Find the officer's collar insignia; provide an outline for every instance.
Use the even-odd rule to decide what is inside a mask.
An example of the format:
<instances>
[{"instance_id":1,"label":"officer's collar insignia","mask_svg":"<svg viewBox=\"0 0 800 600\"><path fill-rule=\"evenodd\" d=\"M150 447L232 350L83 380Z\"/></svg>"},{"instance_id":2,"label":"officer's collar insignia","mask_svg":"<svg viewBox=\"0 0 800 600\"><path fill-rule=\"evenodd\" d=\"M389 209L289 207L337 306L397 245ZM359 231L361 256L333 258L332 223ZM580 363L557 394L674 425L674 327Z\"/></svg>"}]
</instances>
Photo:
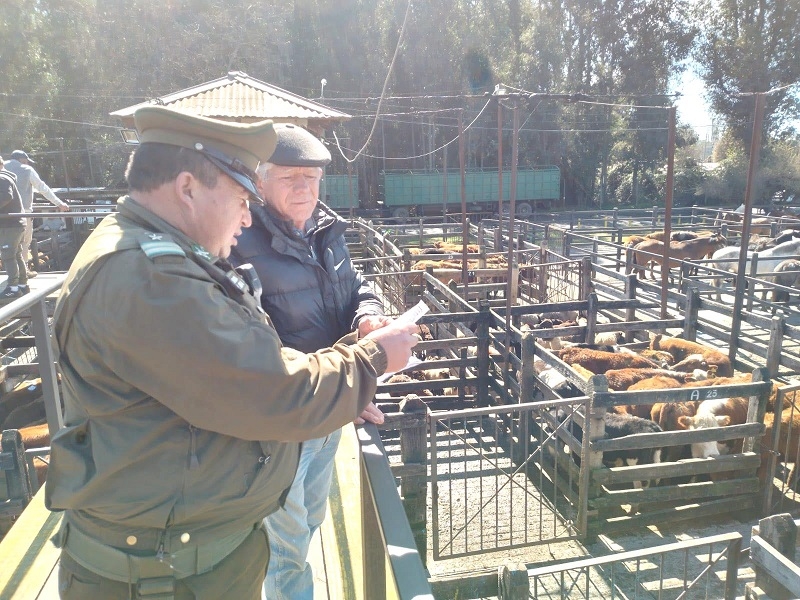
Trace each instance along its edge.
<instances>
[{"instance_id":1,"label":"officer's collar insignia","mask_svg":"<svg viewBox=\"0 0 800 600\"><path fill-rule=\"evenodd\" d=\"M165 235L152 233L147 233L140 236L138 240L140 247L151 260L155 260L164 257L181 257L185 258L186 255L183 249L176 243L172 239L169 235Z\"/></svg>"},{"instance_id":2,"label":"officer's collar insignia","mask_svg":"<svg viewBox=\"0 0 800 600\"><path fill-rule=\"evenodd\" d=\"M192 252L197 255L204 259L213 262L214 258L210 252L209 252L201 246L197 244L193 244L191 247Z\"/></svg>"}]
</instances>

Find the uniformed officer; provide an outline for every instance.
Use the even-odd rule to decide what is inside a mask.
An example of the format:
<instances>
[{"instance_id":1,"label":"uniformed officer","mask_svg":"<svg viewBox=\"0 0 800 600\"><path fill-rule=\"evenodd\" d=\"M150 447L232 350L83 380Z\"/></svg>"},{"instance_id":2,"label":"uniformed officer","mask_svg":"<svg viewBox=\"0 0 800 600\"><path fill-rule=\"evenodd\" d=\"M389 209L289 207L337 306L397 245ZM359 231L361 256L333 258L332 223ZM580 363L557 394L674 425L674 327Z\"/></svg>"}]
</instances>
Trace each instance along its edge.
<instances>
[{"instance_id":1,"label":"uniformed officer","mask_svg":"<svg viewBox=\"0 0 800 600\"><path fill-rule=\"evenodd\" d=\"M254 172L259 162L268 159L276 143L271 122L244 125L214 121L157 106L146 106L134 114L141 143L131 157L126 174L130 191L87 239L74 260L56 305L54 329L63 387L65 427L54 436L46 488L46 506L64 512L62 528L56 540L62 549L58 585L62 598L139 598L258 599L269 556L262 518L277 509L297 467L299 442L332 432L356 418L374 397L377 375L404 366L416 341L413 326L390 325L357 340L354 334L309 354L282 347L276 332L243 281L225 260L241 229L250 225L249 202L260 202Z\"/></svg>"}]
</instances>

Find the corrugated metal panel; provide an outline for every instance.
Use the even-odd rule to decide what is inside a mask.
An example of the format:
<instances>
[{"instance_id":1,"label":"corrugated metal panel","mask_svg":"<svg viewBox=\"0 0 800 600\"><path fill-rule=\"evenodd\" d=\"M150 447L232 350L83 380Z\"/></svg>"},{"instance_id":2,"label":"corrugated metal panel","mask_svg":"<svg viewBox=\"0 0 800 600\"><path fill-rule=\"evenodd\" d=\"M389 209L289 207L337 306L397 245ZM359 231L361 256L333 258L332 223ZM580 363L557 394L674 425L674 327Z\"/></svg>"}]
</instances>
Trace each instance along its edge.
<instances>
[{"instance_id":1,"label":"corrugated metal panel","mask_svg":"<svg viewBox=\"0 0 800 600\"><path fill-rule=\"evenodd\" d=\"M316 121L340 121L350 119L350 115L346 114L248 76L240 72L230 72L226 76L176 92L162 96L152 101L141 103L112 112L111 115L121 118L124 122L129 121L134 111L141 106L154 103L213 118L247 121L266 119L303 122Z\"/></svg>"},{"instance_id":2,"label":"corrugated metal panel","mask_svg":"<svg viewBox=\"0 0 800 600\"><path fill-rule=\"evenodd\" d=\"M329 112L305 106L286 98L279 97L266 91L254 88L234 80L231 84L180 99L167 105L181 110L185 110L211 118L308 119L323 119L333 117Z\"/></svg>"}]
</instances>

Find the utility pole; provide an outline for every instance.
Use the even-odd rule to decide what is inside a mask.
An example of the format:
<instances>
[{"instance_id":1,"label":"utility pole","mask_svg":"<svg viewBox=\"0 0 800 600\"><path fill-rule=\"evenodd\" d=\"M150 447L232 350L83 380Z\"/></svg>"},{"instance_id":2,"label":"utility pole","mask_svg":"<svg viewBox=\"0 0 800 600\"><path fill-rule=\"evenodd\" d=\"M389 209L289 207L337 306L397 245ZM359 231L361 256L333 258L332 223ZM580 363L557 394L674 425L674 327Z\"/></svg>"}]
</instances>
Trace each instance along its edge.
<instances>
[{"instance_id":1,"label":"utility pole","mask_svg":"<svg viewBox=\"0 0 800 600\"><path fill-rule=\"evenodd\" d=\"M746 283L746 275L747 249L750 232L754 189L756 174L760 156L760 150L766 93L755 93L755 110L751 142L749 167L746 186L740 250L737 266L733 314L730 337L729 358L733 364L737 350L739 333L741 328L741 320L740 316L744 301L744 290Z\"/></svg>"},{"instance_id":2,"label":"utility pole","mask_svg":"<svg viewBox=\"0 0 800 600\"><path fill-rule=\"evenodd\" d=\"M495 89L494 95L497 103L498 143L498 210L499 228L502 238L502 231L503 215L502 211L503 197L503 181L504 177L503 170L503 137L502 133L503 129L503 109L501 100L505 93L505 89L498 85Z\"/></svg>"},{"instance_id":3,"label":"utility pole","mask_svg":"<svg viewBox=\"0 0 800 600\"><path fill-rule=\"evenodd\" d=\"M666 194L665 205L664 226L663 259L661 273L661 319L667 319L668 284L669 280L670 266L671 221L672 215L674 180L674 162L676 131L676 105L668 108L668 133L667 156Z\"/></svg>"}]
</instances>

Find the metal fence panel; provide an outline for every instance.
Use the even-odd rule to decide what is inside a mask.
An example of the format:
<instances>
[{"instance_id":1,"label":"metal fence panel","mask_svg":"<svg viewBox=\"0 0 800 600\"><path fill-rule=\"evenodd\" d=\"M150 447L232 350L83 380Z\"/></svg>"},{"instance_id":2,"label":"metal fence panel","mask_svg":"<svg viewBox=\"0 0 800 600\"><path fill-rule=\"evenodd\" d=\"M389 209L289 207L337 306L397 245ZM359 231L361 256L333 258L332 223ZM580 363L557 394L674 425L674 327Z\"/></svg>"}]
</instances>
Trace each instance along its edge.
<instances>
[{"instance_id":1,"label":"metal fence panel","mask_svg":"<svg viewBox=\"0 0 800 600\"><path fill-rule=\"evenodd\" d=\"M578 513L578 478L558 456L564 452L559 447L555 430L546 416L560 407L573 406L577 400L572 399L432 413L430 419L433 554L435 559L469 555L578 538L575 520Z\"/></svg>"}]
</instances>

